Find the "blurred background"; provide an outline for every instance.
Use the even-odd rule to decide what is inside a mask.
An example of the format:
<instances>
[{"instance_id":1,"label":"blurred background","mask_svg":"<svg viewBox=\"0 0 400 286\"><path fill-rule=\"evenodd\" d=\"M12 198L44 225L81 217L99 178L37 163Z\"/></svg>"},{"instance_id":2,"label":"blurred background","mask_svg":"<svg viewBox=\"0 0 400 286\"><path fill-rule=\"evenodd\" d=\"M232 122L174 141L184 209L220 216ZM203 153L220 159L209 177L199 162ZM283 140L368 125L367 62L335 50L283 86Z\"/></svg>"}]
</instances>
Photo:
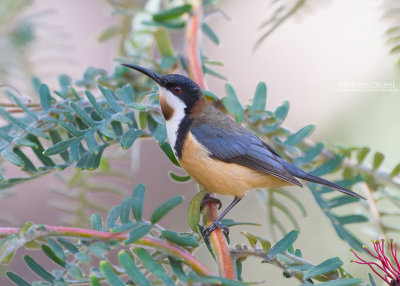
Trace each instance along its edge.
<instances>
[{"instance_id":1,"label":"blurred background","mask_svg":"<svg viewBox=\"0 0 400 286\"><path fill-rule=\"evenodd\" d=\"M386 154L385 167L392 168L399 160L400 84L399 78L398 55L389 53L391 47L384 32L390 27L392 19L385 17L384 1L308 0L302 10L285 22L254 49L255 44L265 31L261 26L273 13L270 1L262 0L244 1L221 1L221 8L229 15L230 20L220 16L211 16L207 21L222 42L217 46L205 37L203 48L205 54L212 59L225 64L217 69L234 87L243 104L248 103L259 80L267 83L267 109L273 109L286 99L290 102L290 111L285 125L294 131L311 123L317 125L311 139L325 142L329 147L339 143L348 146L369 146ZM68 74L73 79L81 78L87 67L92 66L111 71L116 64L114 60L119 51L119 38L113 38L99 44L98 39L103 31L116 23L117 19L111 15L113 9L106 1L92 0L40 0L22 4L17 17L0 12L0 84L13 85L28 95L30 91L30 76L35 75L55 89L59 73ZM186 208L198 189L193 182L178 184L169 180L168 171L174 168L151 139L135 143L132 152L132 162L121 157L117 167L132 175L118 185L131 189L139 182L147 186L146 208L150 213L158 205L173 195L184 194L186 203L175 210L161 222L168 228L180 231L188 230ZM59 188L60 178L50 175L13 188L11 196L5 195L6 190L0 190L0 213L5 218L2 226L14 225L18 226L27 221L46 224L62 224L66 214L52 207L64 198L54 191ZM317 264L329 257L340 256L345 263L344 268L356 276L367 279L366 268L348 262L352 257L348 245L337 237L330 223L316 204L308 189L287 188L306 205L308 215L304 219L299 212L301 235L295 245L302 249L304 258ZM263 227L244 227L253 233L269 238L265 209L258 201L257 195L253 191L228 216L236 220L262 223ZM293 279L283 280L279 269L255 260L244 264L244 281L265 281L265 285L298 285L298 281ZM35 38L28 44L15 42L3 36L21 19L28 19L25 30L19 31ZM20 251L9 267L31 282L35 276L22 262ZM208 88L220 97L225 96L224 80L207 76ZM123 200L117 196L97 194L94 199L112 205ZM244 229L239 227L231 230L231 241L245 243L245 239L236 233ZM361 228L353 227L367 242L372 238ZM199 254L202 261L211 261L207 250ZM374 89L374 85L390 84L390 88ZM9 281L0 278L0 285L12 285ZM223 197L223 203L227 204L232 199ZM119 153L118 147L108 154ZM39 255L38 262L47 260Z\"/></svg>"}]
</instances>

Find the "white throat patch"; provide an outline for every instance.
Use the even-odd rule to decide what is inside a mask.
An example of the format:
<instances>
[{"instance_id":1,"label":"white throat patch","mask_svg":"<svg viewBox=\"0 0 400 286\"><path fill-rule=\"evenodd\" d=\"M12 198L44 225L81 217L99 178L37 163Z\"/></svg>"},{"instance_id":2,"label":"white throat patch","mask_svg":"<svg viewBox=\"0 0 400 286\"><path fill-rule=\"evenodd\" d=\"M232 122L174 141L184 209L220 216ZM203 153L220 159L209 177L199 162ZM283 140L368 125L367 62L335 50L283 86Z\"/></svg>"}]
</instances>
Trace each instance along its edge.
<instances>
[{"instance_id":1,"label":"white throat patch","mask_svg":"<svg viewBox=\"0 0 400 286\"><path fill-rule=\"evenodd\" d=\"M160 97L164 97L166 101L174 110L173 115L169 120L166 120L166 125L169 142L175 153L176 153L175 149L175 145L177 138L177 134L179 125L185 116L185 111L186 106L184 102L168 90L164 88L159 86L160 93Z\"/></svg>"}]
</instances>

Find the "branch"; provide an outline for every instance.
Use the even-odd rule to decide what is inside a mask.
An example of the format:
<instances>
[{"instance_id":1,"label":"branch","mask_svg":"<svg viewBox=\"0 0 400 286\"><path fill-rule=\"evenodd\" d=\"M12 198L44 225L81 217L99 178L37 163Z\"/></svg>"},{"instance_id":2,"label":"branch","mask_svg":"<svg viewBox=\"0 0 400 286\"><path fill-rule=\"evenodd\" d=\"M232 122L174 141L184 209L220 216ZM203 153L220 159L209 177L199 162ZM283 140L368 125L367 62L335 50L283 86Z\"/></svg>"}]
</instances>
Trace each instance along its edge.
<instances>
[{"instance_id":1,"label":"branch","mask_svg":"<svg viewBox=\"0 0 400 286\"><path fill-rule=\"evenodd\" d=\"M285 263L279 261L277 257L272 259L268 257L267 253L262 249L255 248L250 250L250 249L238 247L236 249L232 249L231 252L232 255L235 259L244 258L251 256L261 258L263 259L263 262L278 266L280 268L286 273L293 277L297 278L299 281L304 282L304 272L288 268ZM286 256L284 257L296 263L296 265L308 265L312 267L316 265L302 258L296 256L288 252L285 252L280 255ZM337 274L328 274L330 273L315 277L316 278L331 280L336 280L340 278Z\"/></svg>"},{"instance_id":2,"label":"branch","mask_svg":"<svg viewBox=\"0 0 400 286\"><path fill-rule=\"evenodd\" d=\"M206 87L200 54L200 39L201 33L202 11L201 3L196 3L196 7L194 4L193 12L188 21L186 38L187 46L188 69L190 77L203 89ZM231 279L236 279L234 267L232 258L230 254L228 242L221 229L216 229L210 236L212 246L217 258L219 272L219 276ZM217 204L210 202L206 204L204 211L204 219L206 226L209 226L218 216Z\"/></svg>"},{"instance_id":3,"label":"branch","mask_svg":"<svg viewBox=\"0 0 400 286\"><path fill-rule=\"evenodd\" d=\"M12 249L5 249L0 255L0 262L9 254L33 239L52 237L71 237L80 239L87 238L95 240L110 241L114 240L123 241L128 238L128 233L117 233L105 232L79 228L41 225L37 225L31 227L25 234L24 236L18 238L13 245ZM170 242L150 237L144 237L132 243L135 245L147 246L169 254L181 260L198 274L204 276L210 276L215 275L208 268L184 249ZM14 235L18 235L19 229L17 228L0 228L0 238L5 238Z\"/></svg>"}]
</instances>

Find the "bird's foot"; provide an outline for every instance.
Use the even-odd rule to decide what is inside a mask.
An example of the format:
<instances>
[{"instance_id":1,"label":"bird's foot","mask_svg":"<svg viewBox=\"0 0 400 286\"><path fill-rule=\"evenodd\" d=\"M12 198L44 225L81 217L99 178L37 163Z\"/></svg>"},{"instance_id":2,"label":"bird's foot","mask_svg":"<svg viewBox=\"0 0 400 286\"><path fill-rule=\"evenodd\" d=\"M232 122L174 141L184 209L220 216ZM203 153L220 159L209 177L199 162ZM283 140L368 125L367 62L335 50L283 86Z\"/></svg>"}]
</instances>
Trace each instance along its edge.
<instances>
[{"instance_id":1,"label":"bird's foot","mask_svg":"<svg viewBox=\"0 0 400 286\"><path fill-rule=\"evenodd\" d=\"M204 207L208 202L212 202L218 205L218 209L220 209L222 206L222 204L220 200L216 198L213 197L212 198L208 192L207 194L205 194L201 202L200 209L202 211Z\"/></svg>"},{"instance_id":2,"label":"bird's foot","mask_svg":"<svg viewBox=\"0 0 400 286\"><path fill-rule=\"evenodd\" d=\"M219 221L214 221L205 229L204 229L202 233L205 241L207 243L209 242L209 238L212 232L217 229L222 229L224 233L225 237L229 235L229 227L220 223Z\"/></svg>"}]
</instances>

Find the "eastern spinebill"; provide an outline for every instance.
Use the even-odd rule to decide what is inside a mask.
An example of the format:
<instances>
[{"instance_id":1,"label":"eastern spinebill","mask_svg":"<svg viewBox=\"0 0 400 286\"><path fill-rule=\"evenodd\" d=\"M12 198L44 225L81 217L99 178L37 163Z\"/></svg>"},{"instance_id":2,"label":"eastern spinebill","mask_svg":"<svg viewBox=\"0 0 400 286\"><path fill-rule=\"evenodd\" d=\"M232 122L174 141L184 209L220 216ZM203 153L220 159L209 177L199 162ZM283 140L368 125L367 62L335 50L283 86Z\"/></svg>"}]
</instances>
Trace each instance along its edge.
<instances>
[{"instance_id":1,"label":"eastern spinebill","mask_svg":"<svg viewBox=\"0 0 400 286\"><path fill-rule=\"evenodd\" d=\"M217 228L223 228L225 232L228 228L220 223L221 219L241 200L247 191L259 188L276 188L295 185L302 187L301 179L329 187L358 198L364 198L356 193L344 187L308 173L285 160L271 147L250 131L238 124L228 116L218 110L208 103L200 87L190 79L178 74L161 75L137 65L123 64L125 66L136 70L148 76L158 84L159 90L161 111L166 121L166 125L169 142L180 164L189 175L208 192L234 196L234 200L203 233L206 239ZM207 195L205 199L215 200Z\"/></svg>"}]
</instances>

